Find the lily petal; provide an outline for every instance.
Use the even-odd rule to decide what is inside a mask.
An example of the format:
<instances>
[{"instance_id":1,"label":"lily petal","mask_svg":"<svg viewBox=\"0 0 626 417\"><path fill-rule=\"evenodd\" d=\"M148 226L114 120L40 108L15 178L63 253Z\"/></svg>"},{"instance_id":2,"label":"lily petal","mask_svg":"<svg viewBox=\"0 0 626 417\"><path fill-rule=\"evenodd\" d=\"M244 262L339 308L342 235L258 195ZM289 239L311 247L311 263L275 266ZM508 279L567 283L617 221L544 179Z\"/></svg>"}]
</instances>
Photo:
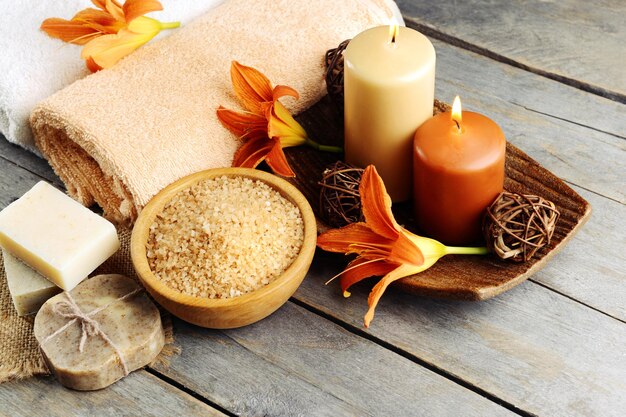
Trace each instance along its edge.
<instances>
[{"instance_id":1,"label":"lily petal","mask_svg":"<svg viewBox=\"0 0 626 417\"><path fill-rule=\"evenodd\" d=\"M103 68L110 68L121 59L131 53L154 37L156 33L141 34L135 33L126 29L122 29L116 34L105 35L92 40L85 45L80 55L84 59L91 57L96 64Z\"/></svg>"},{"instance_id":2,"label":"lily petal","mask_svg":"<svg viewBox=\"0 0 626 417\"><path fill-rule=\"evenodd\" d=\"M252 132L259 132L261 136L267 139L267 122L265 118L252 113L243 113L230 110L220 106L217 111L217 117L224 126L238 137L241 138L251 138L252 136L257 137L257 134Z\"/></svg>"},{"instance_id":3,"label":"lily petal","mask_svg":"<svg viewBox=\"0 0 626 417\"><path fill-rule=\"evenodd\" d=\"M106 11L106 0L92 0L92 2L95 6L104 11Z\"/></svg>"},{"instance_id":4,"label":"lily petal","mask_svg":"<svg viewBox=\"0 0 626 417\"><path fill-rule=\"evenodd\" d=\"M111 33L115 33L125 26L125 22L117 20L107 12L98 9L88 8L76 13L71 20L91 27L98 26L96 29L103 28L102 32Z\"/></svg>"},{"instance_id":5,"label":"lily petal","mask_svg":"<svg viewBox=\"0 0 626 417\"><path fill-rule=\"evenodd\" d=\"M124 13L121 5L115 0L105 0L104 5L104 9L112 15L116 20L124 22L125 20ZM102 4L99 1L98 4Z\"/></svg>"},{"instance_id":6,"label":"lily petal","mask_svg":"<svg viewBox=\"0 0 626 417\"><path fill-rule=\"evenodd\" d=\"M369 325L374 316L375 309L378 302L388 286L392 283L402 278L417 274L429 268L436 263L439 257L427 257L421 266L402 265L382 278L373 288L368 297L368 304L369 308L364 318L365 327L369 327Z\"/></svg>"},{"instance_id":7,"label":"lily petal","mask_svg":"<svg viewBox=\"0 0 626 417\"><path fill-rule=\"evenodd\" d=\"M408 231L401 229L397 239L393 244L387 258L391 262L408 264L416 266L422 265L424 261L424 255L418 246L407 235Z\"/></svg>"},{"instance_id":8,"label":"lily petal","mask_svg":"<svg viewBox=\"0 0 626 417\"><path fill-rule=\"evenodd\" d=\"M297 91L291 87L282 85L279 85L273 88L272 95L273 101L275 101L284 96L290 96L296 99L299 99L299 95Z\"/></svg>"},{"instance_id":9,"label":"lily petal","mask_svg":"<svg viewBox=\"0 0 626 417\"><path fill-rule=\"evenodd\" d=\"M422 264L424 260L421 252L414 242L407 237L408 232L398 225L391 210L392 202L386 191L384 184L373 165L369 165L364 172L359 189L362 204L362 208L366 223L374 232L388 239L395 240L386 257L389 262L418 266Z\"/></svg>"},{"instance_id":10,"label":"lily petal","mask_svg":"<svg viewBox=\"0 0 626 417\"><path fill-rule=\"evenodd\" d=\"M132 22L136 18L150 12L163 10L163 6L159 1L155 0L126 0L122 8L126 23Z\"/></svg>"},{"instance_id":11,"label":"lily petal","mask_svg":"<svg viewBox=\"0 0 626 417\"><path fill-rule=\"evenodd\" d=\"M267 155L265 160L268 165L273 171L275 173L285 177L295 177L296 175L290 167L282 148L282 143L278 140L274 140L274 145L270 151Z\"/></svg>"},{"instance_id":12,"label":"lily petal","mask_svg":"<svg viewBox=\"0 0 626 417\"><path fill-rule=\"evenodd\" d=\"M50 36L62 40L62 41L82 45L88 42L98 31L89 27L85 27L82 23L71 20L67 20L59 18L47 18L39 28Z\"/></svg>"},{"instance_id":13,"label":"lily petal","mask_svg":"<svg viewBox=\"0 0 626 417\"><path fill-rule=\"evenodd\" d=\"M162 30L162 25L160 21L147 17L143 16L139 16L132 20L128 25L128 30L136 34L151 35L150 39L158 34Z\"/></svg>"},{"instance_id":14,"label":"lily petal","mask_svg":"<svg viewBox=\"0 0 626 417\"><path fill-rule=\"evenodd\" d=\"M259 71L251 67L245 66L236 61L232 61L230 73L233 86L236 97L240 100L245 109L256 114L263 115L263 110L260 103L273 101L273 96L271 83L268 78Z\"/></svg>"},{"instance_id":15,"label":"lily petal","mask_svg":"<svg viewBox=\"0 0 626 417\"><path fill-rule=\"evenodd\" d=\"M237 151L234 156L232 166L237 167L254 168L260 164L265 159L272 149L276 141L271 141L266 137L259 137L261 136L252 138L242 145Z\"/></svg>"},{"instance_id":16,"label":"lily petal","mask_svg":"<svg viewBox=\"0 0 626 417\"><path fill-rule=\"evenodd\" d=\"M249 113L239 113L220 107L217 112L218 117L223 125L246 141L236 154L232 166L256 167L263 159L277 175L294 177L295 173L290 167L283 150L284 147L295 146L307 143L306 133L277 99L283 96L287 95L297 98L299 94L293 89L286 86L278 86L272 89L272 84L266 76L254 68L243 65L236 61L232 61L230 70L233 87L236 96ZM271 128L274 134L270 133Z\"/></svg>"},{"instance_id":17,"label":"lily petal","mask_svg":"<svg viewBox=\"0 0 626 417\"><path fill-rule=\"evenodd\" d=\"M420 236L414 234L404 229L403 228L404 234L414 245L418 247L423 256L426 260L427 263L429 259L435 258L435 261L449 253L453 252L448 252L449 248L438 241L434 239Z\"/></svg>"},{"instance_id":18,"label":"lily petal","mask_svg":"<svg viewBox=\"0 0 626 417\"><path fill-rule=\"evenodd\" d=\"M364 171L359 188L363 213L367 224L377 233L390 239L396 239L399 234L399 227L394 218L391 208L392 203L381 178L373 165L369 165Z\"/></svg>"},{"instance_id":19,"label":"lily petal","mask_svg":"<svg viewBox=\"0 0 626 417\"><path fill-rule=\"evenodd\" d=\"M269 108L267 116L268 122L268 135L271 137L277 137L280 139L282 147L286 147L299 146L305 144L307 139L307 134L303 127L294 119L286 108L279 101L275 101L273 106Z\"/></svg>"},{"instance_id":20,"label":"lily petal","mask_svg":"<svg viewBox=\"0 0 626 417\"><path fill-rule=\"evenodd\" d=\"M389 273L400 265L387 262L383 260L374 260L374 261L359 257L349 263L345 271L341 274L340 281L340 285L345 298L351 295L347 290L354 284L366 278L373 276L383 276Z\"/></svg>"},{"instance_id":21,"label":"lily petal","mask_svg":"<svg viewBox=\"0 0 626 417\"><path fill-rule=\"evenodd\" d=\"M327 251L347 254L354 253L362 254L369 249L373 250L379 247L385 247L390 248L393 241L385 238L375 233L364 223L359 222L350 224L339 229L332 229L325 232L318 236L317 242L317 246L322 249ZM386 252L381 255L386 257Z\"/></svg>"},{"instance_id":22,"label":"lily petal","mask_svg":"<svg viewBox=\"0 0 626 417\"><path fill-rule=\"evenodd\" d=\"M88 57L85 61L87 68L93 73L94 73L101 70L103 68L96 64L95 61L90 57Z\"/></svg>"}]
</instances>

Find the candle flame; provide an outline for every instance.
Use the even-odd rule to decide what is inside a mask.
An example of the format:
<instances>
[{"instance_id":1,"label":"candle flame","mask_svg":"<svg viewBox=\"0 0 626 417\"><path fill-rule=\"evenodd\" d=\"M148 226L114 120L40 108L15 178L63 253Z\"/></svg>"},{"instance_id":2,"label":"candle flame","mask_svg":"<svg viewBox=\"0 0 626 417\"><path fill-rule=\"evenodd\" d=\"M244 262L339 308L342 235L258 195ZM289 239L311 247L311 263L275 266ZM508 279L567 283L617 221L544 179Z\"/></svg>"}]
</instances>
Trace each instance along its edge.
<instances>
[{"instance_id":1,"label":"candle flame","mask_svg":"<svg viewBox=\"0 0 626 417\"><path fill-rule=\"evenodd\" d=\"M394 43L396 42L399 31L399 26L395 18L396 17L392 17L389 28L389 37L390 43Z\"/></svg>"},{"instance_id":2,"label":"candle flame","mask_svg":"<svg viewBox=\"0 0 626 417\"><path fill-rule=\"evenodd\" d=\"M462 121L462 110L461 101L459 96L456 96L454 100L452 108L451 119L456 123L459 128Z\"/></svg>"}]
</instances>

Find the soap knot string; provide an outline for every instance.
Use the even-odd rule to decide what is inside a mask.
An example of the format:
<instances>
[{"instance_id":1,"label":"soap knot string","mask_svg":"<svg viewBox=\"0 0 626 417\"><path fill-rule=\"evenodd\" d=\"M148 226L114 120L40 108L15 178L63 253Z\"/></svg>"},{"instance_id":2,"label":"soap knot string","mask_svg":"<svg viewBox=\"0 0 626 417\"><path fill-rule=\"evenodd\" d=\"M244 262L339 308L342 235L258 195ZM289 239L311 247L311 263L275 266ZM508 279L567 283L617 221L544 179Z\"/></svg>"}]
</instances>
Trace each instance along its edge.
<instances>
[{"instance_id":1,"label":"soap knot string","mask_svg":"<svg viewBox=\"0 0 626 417\"><path fill-rule=\"evenodd\" d=\"M62 317L77 321L81 324L82 330L82 334L79 346L79 351L82 353L84 349L84 345L87 337L95 336L99 334L101 330L98 322L82 312L78 307L72 297L68 294L68 301L62 301L54 305L52 309L54 313L55 313Z\"/></svg>"},{"instance_id":2,"label":"soap knot string","mask_svg":"<svg viewBox=\"0 0 626 417\"><path fill-rule=\"evenodd\" d=\"M69 320L66 324L45 338L41 346L64 331L74 323L79 322L81 326L81 338L79 344L79 352L83 353L85 343L88 337L100 336L115 352L119 359L125 376L129 374L128 368L122 352L119 348L108 336L101 328L99 322L92 317L104 310L116 302L123 301L141 292L142 288L138 288L125 295L116 299L105 305L86 313L81 310L69 292L65 290L64 294L68 301L60 301L52 306L52 311L56 314Z\"/></svg>"}]
</instances>

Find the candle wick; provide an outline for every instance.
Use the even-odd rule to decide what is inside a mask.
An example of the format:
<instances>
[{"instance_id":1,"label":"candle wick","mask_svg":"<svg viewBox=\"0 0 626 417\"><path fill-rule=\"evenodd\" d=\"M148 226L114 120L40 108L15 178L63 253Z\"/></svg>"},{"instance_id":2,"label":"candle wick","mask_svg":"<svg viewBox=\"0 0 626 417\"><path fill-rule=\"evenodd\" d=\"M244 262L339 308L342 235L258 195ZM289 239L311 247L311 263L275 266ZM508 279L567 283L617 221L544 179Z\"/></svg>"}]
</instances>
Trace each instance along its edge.
<instances>
[{"instance_id":1,"label":"candle wick","mask_svg":"<svg viewBox=\"0 0 626 417\"><path fill-rule=\"evenodd\" d=\"M460 134L461 130L460 125L458 121L457 120L453 120L455 123Z\"/></svg>"},{"instance_id":2,"label":"candle wick","mask_svg":"<svg viewBox=\"0 0 626 417\"><path fill-rule=\"evenodd\" d=\"M395 44L396 40L396 30L394 30L392 36L391 43Z\"/></svg>"}]
</instances>

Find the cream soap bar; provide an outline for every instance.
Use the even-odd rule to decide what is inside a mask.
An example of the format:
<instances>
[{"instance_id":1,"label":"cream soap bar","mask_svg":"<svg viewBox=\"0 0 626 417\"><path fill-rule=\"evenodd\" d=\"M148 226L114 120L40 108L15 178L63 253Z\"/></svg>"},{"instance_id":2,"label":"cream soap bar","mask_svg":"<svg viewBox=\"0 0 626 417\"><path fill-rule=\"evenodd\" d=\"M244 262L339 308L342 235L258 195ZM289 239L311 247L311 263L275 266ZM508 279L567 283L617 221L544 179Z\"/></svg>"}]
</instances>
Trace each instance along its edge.
<instances>
[{"instance_id":1,"label":"cream soap bar","mask_svg":"<svg viewBox=\"0 0 626 417\"><path fill-rule=\"evenodd\" d=\"M38 183L21 197L0 212L0 246L29 265L64 290L71 290L109 257L116 252L120 245L115 227L109 222L47 183L42 181Z\"/></svg>"},{"instance_id":2,"label":"cream soap bar","mask_svg":"<svg viewBox=\"0 0 626 417\"><path fill-rule=\"evenodd\" d=\"M8 287L16 310L20 316L36 313L44 302L61 291L60 288L31 268L7 252L3 250L2 253Z\"/></svg>"}]
</instances>

